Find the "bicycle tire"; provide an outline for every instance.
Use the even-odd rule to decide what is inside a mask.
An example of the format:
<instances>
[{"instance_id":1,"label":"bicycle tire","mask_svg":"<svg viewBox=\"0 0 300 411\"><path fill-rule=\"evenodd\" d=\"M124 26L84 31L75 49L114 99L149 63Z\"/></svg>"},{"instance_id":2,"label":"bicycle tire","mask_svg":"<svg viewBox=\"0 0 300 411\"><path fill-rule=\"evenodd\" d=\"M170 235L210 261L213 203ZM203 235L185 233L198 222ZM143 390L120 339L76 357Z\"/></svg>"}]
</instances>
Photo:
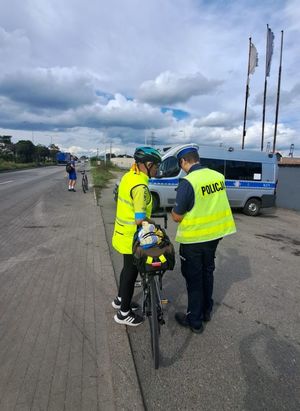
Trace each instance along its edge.
<instances>
[{"instance_id":1,"label":"bicycle tire","mask_svg":"<svg viewBox=\"0 0 300 411\"><path fill-rule=\"evenodd\" d=\"M85 176L85 188L87 192L88 190L88 179L86 175Z\"/></svg>"},{"instance_id":2,"label":"bicycle tire","mask_svg":"<svg viewBox=\"0 0 300 411\"><path fill-rule=\"evenodd\" d=\"M86 192L85 188L84 175L82 178L82 188L84 194Z\"/></svg>"},{"instance_id":3,"label":"bicycle tire","mask_svg":"<svg viewBox=\"0 0 300 411\"><path fill-rule=\"evenodd\" d=\"M158 299L156 283L153 275L150 280L150 294L151 314L149 317L150 330L151 334L151 339L152 355L155 369L159 369L159 341L160 327L158 319L158 310L157 312L158 304Z\"/></svg>"}]
</instances>

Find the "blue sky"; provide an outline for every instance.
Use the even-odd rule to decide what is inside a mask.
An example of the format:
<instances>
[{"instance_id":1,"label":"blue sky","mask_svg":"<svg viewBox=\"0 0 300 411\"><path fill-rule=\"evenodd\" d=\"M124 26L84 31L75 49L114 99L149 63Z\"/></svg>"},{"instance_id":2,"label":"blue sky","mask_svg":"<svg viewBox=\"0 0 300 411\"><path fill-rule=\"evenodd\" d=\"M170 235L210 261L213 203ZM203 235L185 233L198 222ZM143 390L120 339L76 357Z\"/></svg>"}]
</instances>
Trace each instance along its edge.
<instances>
[{"instance_id":1,"label":"blue sky","mask_svg":"<svg viewBox=\"0 0 300 411\"><path fill-rule=\"evenodd\" d=\"M300 37L300 8L297 0L271 1L130 0L91 0L86 4L78 0L22 0L0 2L0 134L12 135L14 141L33 138L34 143L48 144L52 141L62 148L78 154L93 154L112 145L114 152L132 152L135 146L142 144L154 135L158 147L182 142L241 147L249 39L250 35L259 55L259 65L251 77L245 148L260 149L266 41L266 24L270 26L275 36L271 71L268 82L265 132L265 143L273 141L281 30L284 30L284 39L281 94L277 140L277 149L287 155L291 144L295 144L295 153L300 155L300 80L299 76L300 56L298 41Z\"/></svg>"}]
</instances>

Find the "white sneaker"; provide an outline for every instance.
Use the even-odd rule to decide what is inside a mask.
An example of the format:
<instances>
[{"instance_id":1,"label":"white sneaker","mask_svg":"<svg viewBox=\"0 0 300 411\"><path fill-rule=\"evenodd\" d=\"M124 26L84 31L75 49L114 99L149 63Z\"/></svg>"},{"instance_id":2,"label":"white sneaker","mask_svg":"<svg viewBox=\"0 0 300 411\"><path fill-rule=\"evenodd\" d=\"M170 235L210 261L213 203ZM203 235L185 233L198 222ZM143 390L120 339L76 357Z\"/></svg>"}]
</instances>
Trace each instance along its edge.
<instances>
[{"instance_id":1,"label":"white sneaker","mask_svg":"<svg viewBox=\"0 0 300 411\"><path fill-rule=\"evenodd\" d=\"M114 315L114 319L117 323L130 326L137 326L143 323L144 319L140 316L135 313L134 313L131 309L127 315L123 316L119 310L115 316Z\"/></svg>"}]
</instances>

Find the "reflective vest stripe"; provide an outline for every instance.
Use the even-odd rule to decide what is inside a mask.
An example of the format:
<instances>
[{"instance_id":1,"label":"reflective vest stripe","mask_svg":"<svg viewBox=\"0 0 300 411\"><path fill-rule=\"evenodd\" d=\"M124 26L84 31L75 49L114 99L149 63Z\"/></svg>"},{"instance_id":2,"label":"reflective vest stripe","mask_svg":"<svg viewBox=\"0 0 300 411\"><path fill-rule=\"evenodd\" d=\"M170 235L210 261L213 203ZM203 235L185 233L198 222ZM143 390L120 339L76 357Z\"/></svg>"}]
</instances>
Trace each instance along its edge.
<instances>
[{"instance_id":1,"label":"reflective vest stripe","mask_svg":"<svg viewBox=\"0 0 300 411\"><path fill-rule=\"evenodd\" d=\"M136 225L136 223L131 221L127 221L122 219L118 217L116 217L116 222L123 225Z\"/></svg>"},{"instance_id":2,"label":"reflective vest stripe","mask_svg":"<svg viewBox=\"0 0 300 411\"><path fill-rule=\"evenodd\" d=\"M229 228L235 228L235 225L233 221L228 221L228 222L212 226L213 227L207 228L199 229L191 231L178 233L181 237L182 239L186 239L193 238L196 236L206 236L210 234L214 234L219 232L220 231L224 232L222 236L226 235L226 230Z\"/></svg>"},{"instance_id":3,"label":"reflective vest stripe","mask_svg":"<svg viewBox=\"0 0 300 411\"><path fill-rule=\"evenodd\" d=\"M118 194L118 201L120 201L131 206L131 203L128 201L124 199L120 196Z\"/></svg>"},{"instance_id":4,"label":"reflective vest stripe","mask_svg":"<svg viewBox=\"0 0 300 411\"><path fill-rule=\"evenodd\" d=\"M181 223L181 225L182 227L194 225L199 224L208 224L206 223L217 221L224 217L231 216L231 212L230 210L226 210L215 214L204 217L190 218L192 219L187 220L183 219Z\"/></svg>"}]
</instances>

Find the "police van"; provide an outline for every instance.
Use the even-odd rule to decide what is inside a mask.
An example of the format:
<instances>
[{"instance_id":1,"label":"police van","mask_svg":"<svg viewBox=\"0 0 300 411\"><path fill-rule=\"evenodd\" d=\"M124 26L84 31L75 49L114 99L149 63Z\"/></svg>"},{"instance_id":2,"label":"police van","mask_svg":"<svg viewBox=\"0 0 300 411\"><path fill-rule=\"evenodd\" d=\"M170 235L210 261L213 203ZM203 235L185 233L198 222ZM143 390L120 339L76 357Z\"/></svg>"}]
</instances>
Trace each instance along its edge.
<instances>
[{"instance_id":1,"label":"police van","mask_svg":"<svg viewBox=\"0 0 300 411\"><path fill-rule=\"evenodd\" d=\"M176 191L180 178L184 177L185 173L179 166L176 156L178 152L187 147L194 147L198 149L200 158L200 165L213 169L221 173L225 176L226 189L229 201L232 208L241 208L246 215L253 216L258 215L261 208L270 207L275 206L276 190L278 175L278 168L276 156L270 153L261 152L246 150L239 150L232 147L227 148L207 146L199 146L196 144L186 144L171 147L163 156L161 164L156 177L149 180L149 188L153 197L153 211L163 207L172 207L175 203Z\"/></svg>"}]
</instances>

